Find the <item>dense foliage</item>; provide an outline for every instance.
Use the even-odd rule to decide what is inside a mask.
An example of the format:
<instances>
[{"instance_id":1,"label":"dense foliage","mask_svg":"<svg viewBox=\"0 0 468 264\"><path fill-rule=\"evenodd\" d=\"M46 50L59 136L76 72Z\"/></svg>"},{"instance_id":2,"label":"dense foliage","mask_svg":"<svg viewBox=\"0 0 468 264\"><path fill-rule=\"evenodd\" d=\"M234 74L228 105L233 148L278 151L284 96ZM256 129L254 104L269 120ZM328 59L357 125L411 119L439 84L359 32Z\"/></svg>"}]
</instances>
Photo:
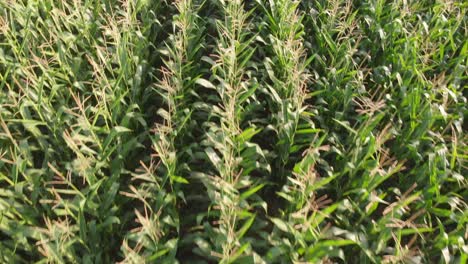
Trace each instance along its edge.
<instances>
[{"instance_id":1,"label":"dense foliage","mask_svg":"<svg viewBox=\"0 0 468 264\"><path fill-rule=\"evenodd\" d=\"M390 263L466 263L468 256L468 222L467 137L465 132L468 44L467 1L303 0L68 0L0 0L0 263Z\"/></svg>"}]
</instances>

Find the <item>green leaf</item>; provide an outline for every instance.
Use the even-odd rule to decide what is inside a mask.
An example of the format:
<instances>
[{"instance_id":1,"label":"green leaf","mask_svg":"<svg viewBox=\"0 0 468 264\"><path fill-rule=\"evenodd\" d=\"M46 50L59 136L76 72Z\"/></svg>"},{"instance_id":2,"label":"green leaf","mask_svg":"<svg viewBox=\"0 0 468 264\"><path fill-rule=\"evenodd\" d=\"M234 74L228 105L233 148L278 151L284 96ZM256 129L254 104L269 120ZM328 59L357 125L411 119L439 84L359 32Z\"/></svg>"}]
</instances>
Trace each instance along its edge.
<instances>
[{"instance_id":1,"label":"green leaf","mask_svg":"<svg viewBox=\"0 0 468 264\"><path fill-rule=\"evenodd\" d=\"M186 179L180 176L172 175L170 177L172 181L184 184L189 184L189 181Z\"/></svg>"},{"instance_id":2,"label":"green leaf","mask_svg":"<svg viewBox=\"0 0 468 264\"><path fill-rule=\"evenodd\" d=\"M245 234L249 229L253 223L256 217L255 213L254 215L253 215L249 218L239 230L237 233L237 236L239 240L242 239Z\"/></svg>"},{"instance_id":3,"label":"green leaf","mask_svg":"<svg viewBox=\"0 0 468 264\"><path fill-rule=\"evenodd\" d=\"M250 188L246 191L242 192L242 193L239 198L241 201L246 199L257 192L265 186L266 184L263 183L263 184L256 185Z\"/></svg>"},{"instance_id":4,"label":"green leaf","mask_svg":"<svg viewBox=\"0 0 468 264\"><path fill-rule=\"evenodd\" d=\"M206 88L211 89L216 89L216 88L212 83L207 80L202 78L198 78L195 83L196 83Z\"/></svg>"},{"instance_id":5,"label":"green leaf","mask_svg":"<svg viewBox=\"0 0 468 264\"><path fill-rule=\"evenodd\" d=\"M278 218L270 218L270 220L274 223L276 227L278 227L281 231L286 232L288 233L289 231L289 227L287 223L282 220Z\"/></svg>"},{"instance_id":6,"label":"green leaf","mask_svg":"<svg viewBox=\"0 0 468 264\"><path fill-rule=\"evenodd\" d=\"M213 148L209 147L205 149L205 152L212 163L216 168L219 168L221 165L222 161L220 157L218 155Z\"/></svg>"},{"instance_id":7,"label":"green leaf","mask_svg":"<svg viewBox=\"0 0 468 264\"><path fill-rule=\"evenodd\" d=\"M114 126L113 129L117 134L127 133L132 132L132 130L122 126Z\"/></svg>"}]
</instances>

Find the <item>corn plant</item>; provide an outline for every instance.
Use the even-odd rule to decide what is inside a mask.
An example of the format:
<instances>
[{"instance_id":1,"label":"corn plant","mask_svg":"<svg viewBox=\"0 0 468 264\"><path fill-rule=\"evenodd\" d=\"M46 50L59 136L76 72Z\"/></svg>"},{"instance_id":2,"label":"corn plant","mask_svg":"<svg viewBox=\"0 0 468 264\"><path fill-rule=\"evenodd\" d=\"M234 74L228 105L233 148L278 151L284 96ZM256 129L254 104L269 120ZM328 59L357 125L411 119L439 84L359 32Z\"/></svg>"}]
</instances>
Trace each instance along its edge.
<instances>
[{"instance_id":1,"label":"corn plant","mask_svg":"<svg viewBox=\"0 0 468 264\"><path fill-rule=\"evenodd\" d=\"M468 44L467 1L361 0L259 0L253 1L231 0L72 0L0 0L0 263L466 263L468 258L467 241L467 137L465 132Z\"/></svg>"}]
</instances>

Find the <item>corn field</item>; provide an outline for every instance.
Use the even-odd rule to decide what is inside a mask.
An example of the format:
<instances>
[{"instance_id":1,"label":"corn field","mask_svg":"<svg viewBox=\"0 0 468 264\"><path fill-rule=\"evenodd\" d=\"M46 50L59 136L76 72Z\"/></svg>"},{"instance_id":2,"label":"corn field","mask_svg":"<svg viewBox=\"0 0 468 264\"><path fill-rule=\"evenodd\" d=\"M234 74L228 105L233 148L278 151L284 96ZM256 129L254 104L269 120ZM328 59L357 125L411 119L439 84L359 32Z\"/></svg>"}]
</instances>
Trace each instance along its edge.
<instances>
[{"instance_id":1,"label":"corn field","mask_svg":"<svg viewBox=\"0 0 468 264\"><path fill-rule=\"evenodd\" d=\"M459 0L139 0L0 0L0 263L391 263L468 263L468 139L466 131L468 72L468 2Z\"/></svg>"}]
</instances>

